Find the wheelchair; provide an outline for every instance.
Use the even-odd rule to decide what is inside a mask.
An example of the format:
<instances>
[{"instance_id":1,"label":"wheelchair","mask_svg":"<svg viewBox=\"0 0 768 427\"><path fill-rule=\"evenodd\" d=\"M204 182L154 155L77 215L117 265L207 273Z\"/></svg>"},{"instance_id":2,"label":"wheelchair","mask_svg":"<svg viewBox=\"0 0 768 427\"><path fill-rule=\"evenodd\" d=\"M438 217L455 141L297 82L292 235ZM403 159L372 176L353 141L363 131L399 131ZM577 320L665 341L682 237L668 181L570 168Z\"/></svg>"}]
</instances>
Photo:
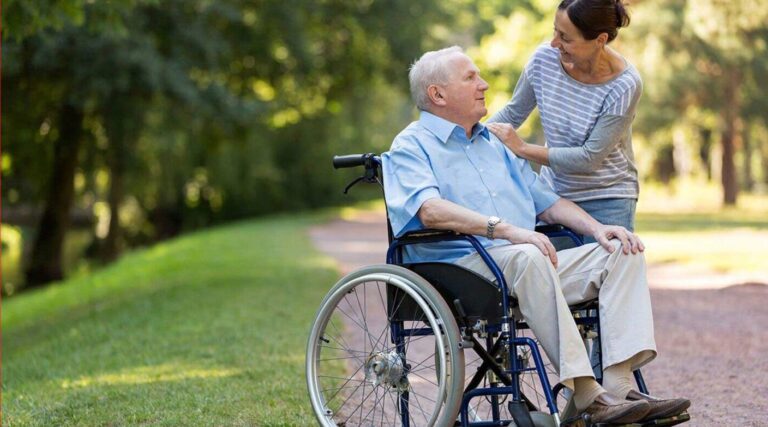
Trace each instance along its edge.
<instances>
[{"instance_id":1,"label":"wheelchair","mask_svg":"<svg viewBox=\"0 0 768 427\"><path fill-rule=\"evenodd\" d=\"M395 238L388 223L389 247L385 264L364 267L340 279L323 299L310 330L306 356L306 373L309 396L317 421L324 426L508 426L595 426L586 414L561 420L565 403L563 387L557 383L557 375L517 310L501 271L475 237L442 230L420 230ZM477 273L454 264L437 262L403 263L403 249L412 245L457 240L470 241L496 278L492 282ZM596 378L601 379L598 302L594 300L571 307L577 325L591 354ZM346 187L345 193L358 182L379 184L384 189L380 176L381 160L377 155L369 154L334 156L334 168L364 167L364 174ZM551 237L568 237L580 245L580 237L561 226L545 226L537 229ZM670 418L645 422L642 426L670 426L690 420L687 411ZM648 392L639 369L634 377L641 392Z\"/></svg>"}]
</instances>

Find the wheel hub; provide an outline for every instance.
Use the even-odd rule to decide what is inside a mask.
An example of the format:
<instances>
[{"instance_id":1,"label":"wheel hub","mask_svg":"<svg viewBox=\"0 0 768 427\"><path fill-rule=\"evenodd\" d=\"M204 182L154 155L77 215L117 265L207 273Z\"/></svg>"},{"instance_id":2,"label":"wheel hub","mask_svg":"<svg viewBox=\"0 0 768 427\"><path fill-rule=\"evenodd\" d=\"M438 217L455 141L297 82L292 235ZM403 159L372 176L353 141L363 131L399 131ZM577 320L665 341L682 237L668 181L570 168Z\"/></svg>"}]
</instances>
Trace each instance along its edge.
<instances>
[{"instance_id":1,"label":"wheel hub","mask_svg":"<svg viewBox=\"0 0 768 427\"><path fill-rule=\"evenodd\" d=\"M392 351L388 353L382 352L373 353L369 356L365 364L365 377L372 385L396 388L401 391L407 389L408 384L407 379L404 375L405 369L402 359L396 351Z\"/></svg>"}]
</instances>

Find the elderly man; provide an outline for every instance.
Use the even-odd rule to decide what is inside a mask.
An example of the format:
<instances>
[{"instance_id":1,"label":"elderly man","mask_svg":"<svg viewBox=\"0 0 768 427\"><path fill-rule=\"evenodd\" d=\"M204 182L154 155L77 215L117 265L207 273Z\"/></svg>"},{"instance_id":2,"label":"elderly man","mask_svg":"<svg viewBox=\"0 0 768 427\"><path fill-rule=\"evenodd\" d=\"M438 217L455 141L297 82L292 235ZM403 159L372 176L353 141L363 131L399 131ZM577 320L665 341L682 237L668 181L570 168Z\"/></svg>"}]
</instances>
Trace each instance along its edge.
<instances>
[{"instance_id":1,"label":"elderly man","mask_svg":"<svg viewBox=\"0 0 768 427\"><path fill-rule=\"evenodd\" d=\"M636 236L622 227L602 225L571 202L558 197L530 168L526 161L515 156L478 121L487 114L484 95L488 87L474 63L456 46L425 54L413 64L409 75L412 95L420 112L419 120L412 123L395 138L390 151L383 155L387 203L393 230L396 235L420 228L446 229L477 236L502 270L523 315L560 375L560 382L574 391L572 401L578 411L590 413L595 422L626 423L675 415L687 408L690 402L684 399L660 399L642 394L632 388L632 371L651 361L656 355L650 298L645 275L644 246ZM567 305L599 297L604 373L602 386L596 382L586 351ZM468 242L447 242L409 248L406 255L410 261L435 260L457 263L492 279L492 275ZM546 236L533 231L537 220L565 225L582 234L593 236L598 243L557 252Z\"/></svg>"}]
</instances>

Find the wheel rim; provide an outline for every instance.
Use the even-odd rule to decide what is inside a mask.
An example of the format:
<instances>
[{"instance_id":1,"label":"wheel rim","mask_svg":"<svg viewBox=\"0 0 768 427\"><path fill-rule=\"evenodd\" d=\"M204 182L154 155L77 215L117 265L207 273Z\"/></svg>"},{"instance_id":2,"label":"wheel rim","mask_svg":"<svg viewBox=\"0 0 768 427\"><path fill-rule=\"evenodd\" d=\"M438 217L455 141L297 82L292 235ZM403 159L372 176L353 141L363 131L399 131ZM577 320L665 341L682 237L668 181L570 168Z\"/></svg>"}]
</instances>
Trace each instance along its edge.
<instances>
[{"instance_id":1,"label":"wheel rim","mask_svg":"<svg viewBox=\"0 0 768 427\"><path fill-rule=\"evenodd\" d=\"M410 425L433 425L437 419L445 400L448 359L445 351L434 351L446 347L446 338L441 334L425 336L410 335L405 337L403 345L398 349L391 339L391 313L387 312L387 285L394 287L396 296L410 297L421 310L422 317L417 321L405 322L406 328L428 327L434 330L441 330L441 321L413 283L398 276L381 273L372 273L338 284L326 298L318 313L309 338L307 366L308 382L312 404L319 421L324 425L401 425L401 402L407 395L409 420Z\"/></svg>"}]
</instances>

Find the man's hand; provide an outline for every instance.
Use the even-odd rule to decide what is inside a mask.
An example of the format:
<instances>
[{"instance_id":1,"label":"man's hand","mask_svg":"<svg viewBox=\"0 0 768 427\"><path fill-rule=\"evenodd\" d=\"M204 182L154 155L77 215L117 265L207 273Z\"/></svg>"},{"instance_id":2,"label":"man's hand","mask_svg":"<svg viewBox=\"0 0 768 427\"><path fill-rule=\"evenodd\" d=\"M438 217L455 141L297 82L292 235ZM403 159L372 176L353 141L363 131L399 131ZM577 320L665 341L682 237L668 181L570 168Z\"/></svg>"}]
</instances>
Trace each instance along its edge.
<instances>
[{"instance_id":1,"label":"man's hand","mask_svg":"<svg viewBox=\"0 0 768 427\"><path fill-rule=\"evenodd\" d=\"M495 238L502 238L507 240L514 244L522 244L527 243L535 245L543 254L549 258L556 269L558 262L556 250L546 235L530 230L513 226L513 225L502 223L497 226L497 230L495 234Z\"/></svg>"},{"instance_id":2,"label":"man's hand","mask_svg":"<svg viewBox=\"0 0 768 427\"><path fill-rule=\"evenodd\" d=\"M513 126L507 123L488 123L486 126L489 130L499 138L499 140L517 155L520 156L525 143L518 135Z\"/></svg>"},{"instance_id":3,"label":"man's hand","mask_svg":"<svg viewBox=\"0 0 768 427\"><path fill-rule=\"evenodd\" d=\"M598 243L611 253L616 249L610 244L610 240L617 237L621 242L623 254L629 254L630 250L634 254L644 251L645 247L641 240L633 233L621 226L604 225L600 224L595 231L594 236Z\"/></svg>"}]
</instances>

